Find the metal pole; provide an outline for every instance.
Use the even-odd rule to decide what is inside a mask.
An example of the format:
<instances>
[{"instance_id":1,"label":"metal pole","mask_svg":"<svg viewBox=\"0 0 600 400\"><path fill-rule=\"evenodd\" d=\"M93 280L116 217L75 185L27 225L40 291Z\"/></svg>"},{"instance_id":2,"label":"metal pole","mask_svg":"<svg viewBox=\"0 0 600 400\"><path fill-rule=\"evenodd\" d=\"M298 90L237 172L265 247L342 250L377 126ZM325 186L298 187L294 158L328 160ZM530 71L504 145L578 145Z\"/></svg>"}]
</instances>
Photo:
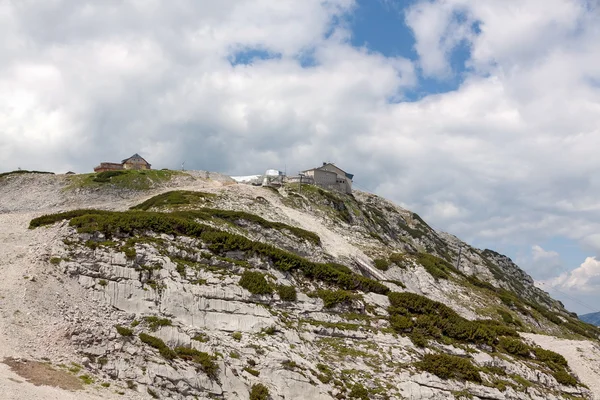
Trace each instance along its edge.
<instances>
[{"instance_id":1,"label":"metal pole","mask_svg":"<svg viewBox=\"0 0 600 400\"><path fill-rule=\"evenodd\" d=\"M459 248L459 252L457 262L456 269L459 270L461 257L462 249L463 245L461 244Z\"/></svg>"}]
</instances>

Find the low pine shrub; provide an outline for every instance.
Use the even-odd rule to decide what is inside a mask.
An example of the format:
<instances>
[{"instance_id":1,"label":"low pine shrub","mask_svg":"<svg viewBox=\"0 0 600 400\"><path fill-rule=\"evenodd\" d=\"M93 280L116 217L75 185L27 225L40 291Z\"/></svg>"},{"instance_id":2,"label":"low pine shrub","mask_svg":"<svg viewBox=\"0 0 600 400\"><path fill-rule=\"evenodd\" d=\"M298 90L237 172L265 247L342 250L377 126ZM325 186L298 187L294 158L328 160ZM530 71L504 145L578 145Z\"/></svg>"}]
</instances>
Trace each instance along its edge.
<instances>
[{"instance_id":1,"label":"low pine shrub","mask_svg":"<svg viewBox=\"0 0 600 400\"><path fill-rule=\"evenodd\" d=\"M139 337L142 342L154 348L156 348L163 357L168 360L172 360L177 357L177 353L176 353L164 343L161 339L144 333L140 333Z\"/></svg>"},{"instance_id":2,"label":"low pine shrub","mask_svg":"<svg viewBox=\"0 0 600 400\"><path fill-rule=\"evenodd\" d=\"M129 328L118 325L115 327L118 333L122 336L129 337L133 336L133 330Z\"/></svg>"},{"instance_id":3,"label":"low pine shrub","mask_svg":"<svg viewBox=\"0 0 600 400\"><path fill-rule=\"evenodd\" d=\"M471 381L479 383L482 381L479 371L472 363L469 359L445 354L425 354L423 359L415 364L421 370L429 372L443 379L454 379L466 381Z\"/></svg>"},{"instance_id":4,"label":"low pine shrub","mask_svg":"<svg viewBox=\"0 0 600 400\"><path fill-rule=\"evenodd\" d=\"M267 387L260 383L256 384L255 384L251 387L249 400L268 400L269 398L269 391Z\"/></svg>"},{"instance_id":5,"label":"low pine shrub","mask_svg":"<svg viewBox=\"0 0 600 400\"><path fill-rule=\"evenodd\" d=\"M219 369L218 364L214 361L215 357L208 354L208 353L199 351L195 349L186 347L178 347L173 350L181 358L185 360L191 361L199 365L200 369L208 376L212 379L217 379Z\"/></svg>"},{"instance_id":6,"label":"low pine shrub","mask_svg":"<svg viewBox=\"0 0 600 400\"><path fill-rule=\"evenodd\" d=\"M503 349L507 353L526 358L530 356L531 351L531 347L522 342L521 340L517 339L503 337L499 339L499 347Z\"/></svg>"},{"instance_id":7,"label":"low pine shrub","mask_svg":"<svg viewBox=\"0 0 600 400\"><path fill-rule=\"evenodd\" d=\"M577 380L571 375L566 371L562 369L552 373L553 377L556 379L559 384L570 386L577 386Z\"/></svg>"},{"instance_id":8,"label":"low pine shrub","mask_svg":"<svg viewBox=\"0 0 600 400\"><path fill-rule=\"evenodd\" d=\"M206 243L211 251L219 254L229 251L241 251L246 252L248 256L255 255L261 256L269 259L277 269L286 272L298 271L309 279L321 281L338 287L345 290L357 290L382 294L387 294L390 290L382 283L362 276L352 272L349 268L338 264L328 263L315 263L297 255L280 249L265 243L254 242L242 236L219 230L210 226L195 222L197 214L190 212L165 213L132 211L124 212L114 212L94 210L78 210L69 212L49 215L34 219L30 224L30 228L51 224L66 219L70 219L70 225L76 228L81 233L102 232L109 238L115 235L134 235L150 231L178 236L181 235L199 239Z\"/></svg>"},{"instance_id":9,"label":"low pine shrub","mask_svg":"<svg viewBox=\"0 0 600 400\"><path fill-rule=\"evenodd\" d=\"M160 318L156 316L148 316L143 319L148 323L149 327L152 331L156 331L159 327L167 326L171 326L173 322L169 319L165 318Z\"/></svg>"},{"instance_id":10,"label":"low pine shrub","mask_svg":"<svg viewBox=\"0 0 600 400\"><path fill-rule=\"evenodd\" d=\"M264 275L258 272L245 270L239 282L239 285L248 290L250 293L259 295L272 294L273 289L266 280Z\"/></svg>"},{"instance_id":11,"label":"low pine shrub","mask_svg":"<svg viewBox=\"0 0 600 400\"><path fill-rule=\"evenodd\" d=\"M322 299L326 308L330 308L334 307L339 304L349 303L358 297L354 294L345 290L337 290L335 291L322 289L317 291L317 296Z\"/></svg>"},{"instance_id":12,"label":"low pine shrub","mask_svg":"<svg viewBox=\"0 0 600 400\"><path fill-rule=\"evenodd\" d=\"M297 299L297 295L295 287L291 286L280 285L278 286L277 287L277 291L282 301L296 301Z\"/></svg>"},{"instance_id":13,"label":"low pine shrub","mask_svg":"<svg viewBox=\"0 0 600 400\"><path fill-rule=\"evenodd\" d=\"M389 261L385 259L374 259L374 266L378 269L383 271L387 271L389 269L390 265Z\"/></svg>"}]
</instances>

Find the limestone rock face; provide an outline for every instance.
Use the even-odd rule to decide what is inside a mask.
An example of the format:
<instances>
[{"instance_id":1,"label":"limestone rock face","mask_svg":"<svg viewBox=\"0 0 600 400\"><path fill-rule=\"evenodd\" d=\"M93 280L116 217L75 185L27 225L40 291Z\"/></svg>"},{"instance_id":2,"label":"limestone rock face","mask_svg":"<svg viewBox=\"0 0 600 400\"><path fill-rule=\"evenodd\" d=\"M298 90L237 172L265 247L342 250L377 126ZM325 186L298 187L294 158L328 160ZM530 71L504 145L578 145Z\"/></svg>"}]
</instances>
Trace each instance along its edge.
<instances>
[{"instance_id":1,"label":"limestone rock face","mask_svg":"<svg viewBox=\"0 0 600 400\"><path fill-rule=\"evenodd\" d=\"M45 338L48 358L56 363L75 362L99 382L108 382L131 398L216 399L248 399L254 385L265 385L271 399L545 399L592 398L593 394L579 383L569 381L572 371L559 357L549 363L542 360L546 353L535 353L533 340L526 343L531 352L518 354L516 330L560 335L589 334L572 331L572 316L561 304L533 286L533 280L508 258L492 251L473 248L450 234L434 231L417 215L376 196L360 192L347 196L307 187L300 193L290 186L277 190L232 184L192 172L178 181L186 190L203 193L201 203L185 200L140 211L125 211L178 183L170 183L147 194L128 191L79 189L69 201L67 182L42 177L42 191L52 199L34 201L21 210L15 198L21 189L14 180L5 185L10 194L0 194L5 212L32 212L28 219L52 212L76 209L88 200L89 206L120 211L122 216L156 214L158 219L173 215L223 236L173 232L156 223L153 229L103 226L78 231L76 218L27 231L23 225L18 237L33 241L26 260L37 268L29 301L35 303L42 322L53 331L52 340L69 351L51 351L56 344ZM476 330L462 336L453 333L447 322L466 325L471 322L508 329L507 339L476 340ZM421 312L417 303L397 308L388 292L409 293L437 302L435 308ZM447 355L457 364L443 371L423 363L431 355ZM54 281L52 297L44 290Z\"/></svg>"}]
</instances>

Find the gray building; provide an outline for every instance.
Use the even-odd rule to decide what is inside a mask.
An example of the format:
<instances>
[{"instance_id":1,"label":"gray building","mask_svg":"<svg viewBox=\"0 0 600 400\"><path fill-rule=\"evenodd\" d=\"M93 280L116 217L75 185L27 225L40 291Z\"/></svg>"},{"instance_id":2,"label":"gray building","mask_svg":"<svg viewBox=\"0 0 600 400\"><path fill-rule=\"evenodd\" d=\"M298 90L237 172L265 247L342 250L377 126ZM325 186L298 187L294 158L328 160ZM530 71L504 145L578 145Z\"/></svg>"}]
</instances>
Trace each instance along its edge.
<instances>
[{"instance_id":1,"label":"gray building","mask_svg":"<svg viewBox=\"0 0 600 400\"><path fill-rule=\"evenodd\" d=\"M354 175L344 171L332 163L323 162L321 167L310 169L302 172L313 181L315 185L322 187L329 190L335 190L343 193L352 194L352 180Z\"/></svg>"}]
</instances>

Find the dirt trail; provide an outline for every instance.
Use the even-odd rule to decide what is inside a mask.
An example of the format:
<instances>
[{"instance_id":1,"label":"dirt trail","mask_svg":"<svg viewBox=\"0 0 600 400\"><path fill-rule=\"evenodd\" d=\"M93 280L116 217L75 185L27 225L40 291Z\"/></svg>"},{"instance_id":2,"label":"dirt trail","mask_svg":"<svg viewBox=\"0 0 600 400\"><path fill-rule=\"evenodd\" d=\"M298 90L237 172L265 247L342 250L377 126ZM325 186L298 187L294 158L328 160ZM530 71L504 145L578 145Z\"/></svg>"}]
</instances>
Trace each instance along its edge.
<instances>
[{"instance_id":1,"label":"dirt trail","mask_svg":"<svg viewBox=\"0 0 600 400\"><path fill-rule=\"evenodd\" d=\"M522 334L522 336L532 341L541 347L555 352L561 354L567 361L570 367L580 380L588 386L594 395L594 400L600 400L600 344L589 341L585 341L562 339L550 336L533 334Z\"/></svg>"}]
</instances>

